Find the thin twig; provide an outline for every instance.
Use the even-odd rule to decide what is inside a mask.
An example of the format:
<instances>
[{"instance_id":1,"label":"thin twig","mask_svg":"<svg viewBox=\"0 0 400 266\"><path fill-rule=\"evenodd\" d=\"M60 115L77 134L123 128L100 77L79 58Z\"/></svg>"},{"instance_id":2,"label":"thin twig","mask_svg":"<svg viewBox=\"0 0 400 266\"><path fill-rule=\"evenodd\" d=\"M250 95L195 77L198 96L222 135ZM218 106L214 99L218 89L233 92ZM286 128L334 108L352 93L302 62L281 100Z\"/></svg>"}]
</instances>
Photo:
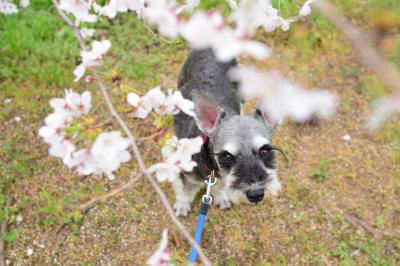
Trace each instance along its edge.
<instances>
[{"instance_id":1,"label":"thin twig","mask_svg":"<svg viewBox=\"0 0 400 266\"><path fill-rule=\"evenodd\" d=\"M161 202L169 215L171 219L175 224L191 245L194 246L199 255L200 258L204 265L211 265L211 263L205 255L203 251L193 238L186 228L179 220L175 215L173 210L169 203L167 198L165 194L158 185L152 176L148 173L140 152L137 145L136 140L124 121L115 109L107 92L109 90L104 83L100 78L96 70L93 67L91 70L94 77L100 88L101 92L111 114L117 121L122 129L126 134L131 142L131 146L134 154L137 160L137 162L141 171L146 177L157 193ZM57 0L52 0L58 12L71 28L75 34L83 50L87 50L87 49L81 34L77 27L59 7Z\"/></svg>"},{"instance_id":2,"label":"thin twig","mask_svg":"<svg viewBox=\"0 0 400 266\"><path fill-rule=\"evenodd\" d=\"M350 214L346 213L344 215L344 220L350 224L355 227L360 227L362 228L368 233L375 237L376 239L381 240L388 237L393 237L400 238L400 234L396 233L392 234L385 232L379 230L372 227L372 226L356 217Z\"/></svg>"},{"instance_id":3,"label":"thin twig","mask_svg":"<svg viewBox=\"0 0 400 266\"><path fill-rule=\"evenodd\" d=\"M76 208L73 210L76 210L83 214L86 214L90 209L94 207L99 203L104 202L110 198L120 193L124 192L133 186L140 177L142 177L142 174L132 179L128 182L121 186L103 195L93 198L86 202L80 205ZM56 234L58 234L70 224L68 223L64 223L60 225L56 231ZM65 210L70 210L74 208L70 208L66 207Z\"/></svg>"},{"instance_id":4,"label":"thin twig","mask_svg":"<svg viewBox=\"0 0 400 266\"><path fill-rule=\"evenodd\" d=\"M153 34L156 38L158 38L162 41L168 44L178 44L178 42L175 42L171 40L168 40L164 38L158 34L153 31L145 22L144 24L145 26L149 32Z\"/></svg>"},{"instance_id":5,"label":"thin twig","mask_svg":"<svg viewBox=\"0 0 400 266\"><path fill-rule=\"evenodd\" d=\"M103 195L93 198L86 202L80 205L80 206L76 209L82 213L85 213L98 204L98 203L103 202L116 195L126 191L132 187L142 175L141 175L132 179L128 182L121 186Z\"/></svg>"},{"instance_id":6,"label":"thin twig","mask_svg":"<svg viewBox=\"0 0 400 266\"><path fill-rule=\"evenodd\" d=\"M137 142L142 142L150 140L158 137L164 134L168 129L166 128L162 128L162 129L151 135L144 137L139 138L138 137Z\"/></svg>"},{"instance_id":7,"label":"thin twig","mask_svg":"<svg viewBox=\"0 0 400 266\"><path fill-rule=\"evenodd\" d=\"M6 215L1 225L0 234L0 266L5 266L5 259L4 255L5 249L5 243L3 239L7 231L8 217L8 215ZM12 201L12 197L10 195L7 200L5 206L6 213L7 213Z\"/></svg>"},{"instance_id":8,"label":"thin twig","mask_svg":"<svg viewBox=\"0 0 400 266\"><path fill-rule=\"evenodd\" d=\"M87 51L88 49L88 48L85 43L84 39L81 33L74 23L72 22L66 14L66 13L62 11L59 7L59 2L58 4L57 0L52 0L53 3L56 8L57 11L62 18L63 18L74 33L81 47L81 49Z\"/></svg>"},{"instance_id":9,"label":"thin twig","mask_svg":"<svg viewBox=\"0 0 400 266\"><path fill-rule=\"evenodd\" d=\"M359 28L346 19L333 5L324 0L318 0L313 3L313 7L319 12L328 18L328 20L336 26L345 36L349 40L353 47L358 53L360 55L361 61L368 69L376 74L387 86L392 88L392 92L394 96L400 96L400 75L381 55L376 49L372 43L368 35Z\"/></svg>"}]
</instances>

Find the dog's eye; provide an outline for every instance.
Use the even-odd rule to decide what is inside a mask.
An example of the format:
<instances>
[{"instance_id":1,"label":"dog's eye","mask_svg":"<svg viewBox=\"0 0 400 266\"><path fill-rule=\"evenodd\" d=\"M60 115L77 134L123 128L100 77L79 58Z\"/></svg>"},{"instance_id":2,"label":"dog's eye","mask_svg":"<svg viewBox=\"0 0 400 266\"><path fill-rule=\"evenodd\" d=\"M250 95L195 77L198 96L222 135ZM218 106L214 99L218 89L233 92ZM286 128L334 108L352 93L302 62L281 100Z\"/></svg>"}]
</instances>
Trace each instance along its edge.
<instances>
[{"instance_id":1,"label":"dog's eye","mask_svg":"<svg viewBox=\"0 0 400 266\"><path fill-rule=\"evenodd\" d=\"M222 159L227 162L233 162L235 159L235 157L231 154L230 153L225 151L226 152L221 153L220 155L221 159Z\"/></svg>"},{"instance_id":2,"label":"dog's eye","mask_svg":"<svg viewBox=\"0 0 400 266\"><path fill-rule=\"evenodd\" d=\"M259 154L261 157L265 157L269 155L272 149L273 148L269 145L265 145L259 149Z\"/></svg>"}]
</instances>

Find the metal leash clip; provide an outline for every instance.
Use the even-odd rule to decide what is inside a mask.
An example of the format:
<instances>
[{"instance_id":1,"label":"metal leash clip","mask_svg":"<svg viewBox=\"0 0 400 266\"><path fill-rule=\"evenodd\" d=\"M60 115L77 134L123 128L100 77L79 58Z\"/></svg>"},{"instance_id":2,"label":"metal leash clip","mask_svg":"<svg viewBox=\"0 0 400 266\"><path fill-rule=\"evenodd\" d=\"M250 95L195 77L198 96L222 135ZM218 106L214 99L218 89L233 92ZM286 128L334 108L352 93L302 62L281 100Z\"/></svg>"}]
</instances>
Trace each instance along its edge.
<instances>
[{"instance_id":1,"label":"metal leash clip","mask_svg":"<svg viewBox=\"0 0 400 266\"><path fill-rule=\"evenodd\" d=\"M208 177L208 180L205 180L205 182L207 186L206 194L204 194L202 198L202 202L206 204L211 204L212 202L211 190L212 186L213 186L217 183L217 179L215 176L214 171L213 169L211 173Z\"/></svg>"}]
</instances>

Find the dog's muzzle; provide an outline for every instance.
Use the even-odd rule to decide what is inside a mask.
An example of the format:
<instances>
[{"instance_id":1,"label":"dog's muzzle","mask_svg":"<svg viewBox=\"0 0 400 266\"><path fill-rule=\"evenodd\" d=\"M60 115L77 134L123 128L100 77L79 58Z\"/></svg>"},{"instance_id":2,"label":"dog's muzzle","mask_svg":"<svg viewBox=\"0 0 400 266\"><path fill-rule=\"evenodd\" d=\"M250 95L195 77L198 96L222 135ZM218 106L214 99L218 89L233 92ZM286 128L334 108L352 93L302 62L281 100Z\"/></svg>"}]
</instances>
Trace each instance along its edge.
<instances>
[{"instance_id":1,"label":"dog's muzzle","mask_svg":"<svg viewBox=\"0 0 400 266\"><path fill-rule=\"evenodd\" d=\"M258 189L256 190L250 190L245 193L247 198L250 202L257 203L263 200L264 196L264 189Z\"/></svg>"}]
</instances>

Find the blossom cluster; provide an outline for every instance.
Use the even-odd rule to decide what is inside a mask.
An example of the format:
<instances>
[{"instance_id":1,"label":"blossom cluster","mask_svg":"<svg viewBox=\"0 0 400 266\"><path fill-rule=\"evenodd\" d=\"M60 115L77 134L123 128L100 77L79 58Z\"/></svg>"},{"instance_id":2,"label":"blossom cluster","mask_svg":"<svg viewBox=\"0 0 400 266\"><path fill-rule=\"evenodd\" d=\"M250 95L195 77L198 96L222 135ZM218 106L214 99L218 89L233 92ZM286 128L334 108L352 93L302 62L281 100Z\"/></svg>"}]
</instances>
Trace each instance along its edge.
<instances>
[{"instance_id":1,"label":"blossom cluster","mask_svg":"<svg viewBox=\"0 0 400 266\"><path fill-rule=\"evenodd\" d=\"M74 15L76 26L83 22L95 22L101 16L106 16L113 19L118 12L134 11L137 15L148 23L156 25L159 33L170 38L175 38L180 35L184 38L195 48L212 48L220 61L227 61L243 53L248 54L258 59L265 59L270 53L268 46L262 43L250 40L250 38L258 27L263 27L265 31L271 32L277 29L288 30L291 23L307 16L310 12L310 4L313 0L307 1L303 4L299 4L299 14L289 19L285 19L279 15L279 11L267 0L242 0L238 3L230 0L230 5L235 9L226 22L219 11L215 10L208 12L196 11L193 16L186 19L181 14L185 12L192 12L199 3L199 0L187 0L186 4L180 5L174 0L110 0L103 6L93 1L60 0L60 8ZM74 72L77 82L88 67L99 65L98 58L108 50L109 45L103 42L101 46L105 49L97 50L94 46L91 54L81 54L83 63L76 68ZM93 35L93 29L84 28L81 35ZM229 25L234 23L235 27Z\"/></svg>"},{"instance_id":2,"label":"blossom cluster","mask_svg":"<svg viewBox=\"0 0 400 266\"><path fill-rule=\"evenodd\" d=\"M183 97L180 91L176 91L168 90L168 97L162 92L160 86L159 86L148 91L145 95L141 96L135 93L128 93L127 98L128 104L132 106L133 110L133 115L138 118L142 118L143 119L147 117L149 113L153 110L158 114L169 115L177 114L181 111L191 116L194 116L194 112L193 110L194 106L193 102L184 98Z\"/></svg>"},{"instance_id":3,"label":"blossom cluster","mask_svg":"<svg viewBox=\"0 0 400 266\"><path fill-rule=\"evenodd\" d=\"M16 13L19 11L17 5L13 3L8 0L0 0L0 14L3 14L8 15ZM30 1L31 0L20 0L19 5L24 8L25 8L29 5Z\"/></svg>"},{"instance_id":4,"label":"blossom cluster","mask_svg":"<svg viewBox=\"0 0 400 266\"><path fill-rule=\"evenodd\" d=\"M284 78L277 72L264 72L244 66L240 66L230 71L229 75L232 80L239 82L239 91L243 98L261 98L260 106L263 111L269 114L273 120L280 121L286 117L288 117L298 122L306 121L314 115L318 115L324 118L328 118L332 115L336 108L338 103L338 99L336 95L330 92L321 90L307 90L302 88L293 82Z\"/></svg>"},{"instance_id":5,"label":"blossom cluster","mask_svg":"<svg viewBox=\"0 0 400 266\"><path fill-rule=\"evenodd\" d=\"M92 44L92 49L89 51L81 51L81 54L82 60L81 64L77 66L73 72L75 76L75 81L77 81L84 75L85 71L91 67L97 66L101 65L103 55L104 55L111 46L111 42L108 40L104 40L100 41L93 41ZM83 29L84 34L89 34L93 33L91 31L87 29Z\"/></svg>"},{"instance_id":6,"label":"blossom cluster","mask_svg":"<svg viewBox=\"0 0 400 266\"><path fill-rule=\"evenodd\" d=\"M79 128L73 127L73 120L86 114L90 111L91 105L91 94L87 91L81 94L81 95L71 90L65 90L65 98L56 98L51 100L49 104L53 107L54 112L46 117L44 126L39 130L39 134L46 143L50 144L49 154L63 160L64 164L71 168L76 168L78 175L101 174L105 174L110 179L114 179L113 171L117 170L121 164L130 160L131 156L127 150L130 145L129 140L121 136L121 133L117 131L99 133L92 146L78 150L73 142L77 137L79 132Z\"/></svg>"},{"instance_id":7,"label":"blossom cluster","mask_svg":"<svg viewBox=\"0 0 400 266\"><path fill-rule=\"evenodd\" d=\"M148 169L148 173L156 173L158 181L162 182L167 180L171 182L177 178L182 171L187 172L191 172L197 164L196 162L192 161L192 156L200 151L203 144L203 141L201 137L198 137L190 139L183 138L178 140L179 139L175 136L166 141L166 143L162 149L162 154L164 161L160 163L155 164Z\"/></svg>"}]
</instances>

